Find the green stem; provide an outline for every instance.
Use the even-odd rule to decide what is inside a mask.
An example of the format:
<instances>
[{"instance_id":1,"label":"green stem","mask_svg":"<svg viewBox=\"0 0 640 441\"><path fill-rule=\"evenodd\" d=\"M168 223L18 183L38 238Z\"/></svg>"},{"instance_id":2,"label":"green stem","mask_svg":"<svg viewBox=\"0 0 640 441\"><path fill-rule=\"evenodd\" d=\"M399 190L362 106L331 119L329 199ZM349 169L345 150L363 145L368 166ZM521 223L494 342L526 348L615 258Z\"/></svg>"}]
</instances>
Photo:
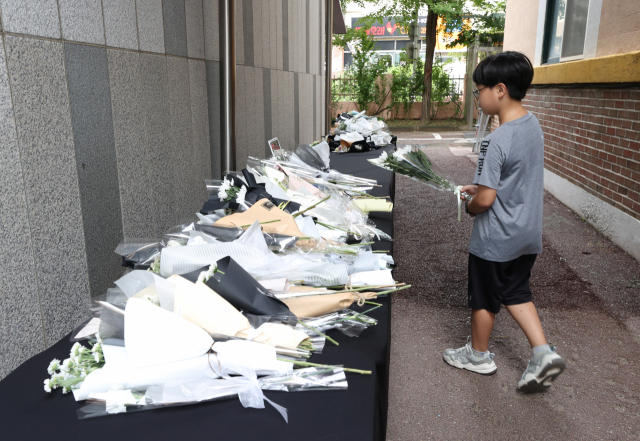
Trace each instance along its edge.
<instances>
[{"instance_id":1,"label":"green stem","mask_svg":"<svg viewBox=\"0 0 640 441\"><path fill-rule=\"evenodd\" d=\"M338 347L339 343L325 334L321 332L317 329L307 324L302 321L298 321L298 323L307 328L320 335L324 337Z\"/></svg>"},{"instance_id":2,"label":"green stem","mask_svg":"<svg viewBox=\"0 0 640 441\"><path fill-rule=\"evenodd\" d=\"M350 372L357 373L365 375L371 375L371 371L360 370L348 368L345 368L340 366L330 365L318 364L306 362L278 358L278 360L292 363L299 366L308 367L316 367L336 369L341 369L346 372Z\"/></svg>"},{"instance_id":3,"label":"green stem","mask_svg":"<svg viewBox=\"0 0 640 441\"><path fill-rule=\"evenodd\" d=\"M317 203L293 215L294 218L314 208L323 202L324 202L330 198L332 196L330 195L328 196Z\"/></svg>"},{"instance_id":4,"label":"green stem","mask_svg":"<svg viewBox=\"0 0 640 441\"><path fill-rule=\"evenodd\" d=\"M268 224L281 221L278 219L276 220L262 222L258 223L261 225L264 224ZM239 226L242 228L249 227L253 224L250 224L248 225Z\"/></svg>"},{"instance_id":5,"label":"green stem","mask_svg":"<svg viewBox=\"0 0 640 441\"><path fill-rule=\"evenodd\" d=\"M355 193L363 195L370 198L379 199L386 199L386 197L376 197L363 192L358 191L354 190L346 190L346 191Z\"/></svg>"},{"instance_id":6,"label":"green stem","mask_svg":"<svg viewBox=\"0 0 640 441\"><path fill-rule=\"evenodd\" d=\"M372 253L387 253L390 251L388 250L379 250L375 251L372 251Z\"/></svg>"},{"instance_id":7,"label":"green stem","mask_svg":"<svg viewBox=\"0 0 640 441\"><path fill-rule=\"evenodd\" d=\"M376 242L366 242L364 243L359 243L348 245L349 246L357 246L373 244Z\"/></svg>"},{"instance_id":8,"label":"green stem","mask_svg":"<svg viewBox=\"0 0 640 441\"><path fill-rule=\"evenodd\" d=\"M413 285L406 285L399 288L394 289L377 293L378 296L383 295L384 295L398 291L409 288Z\"/></svg>"}]
</instances>

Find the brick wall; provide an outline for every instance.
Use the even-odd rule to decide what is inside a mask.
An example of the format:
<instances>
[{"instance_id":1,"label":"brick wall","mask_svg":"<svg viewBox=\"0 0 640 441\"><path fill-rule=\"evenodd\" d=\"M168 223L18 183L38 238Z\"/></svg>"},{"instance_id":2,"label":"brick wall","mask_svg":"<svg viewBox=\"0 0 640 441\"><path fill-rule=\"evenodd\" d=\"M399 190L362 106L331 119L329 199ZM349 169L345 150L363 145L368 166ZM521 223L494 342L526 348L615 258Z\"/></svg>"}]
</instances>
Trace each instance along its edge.
<instances>
[{"instance_id":1,"label":"brick wall","mask_svg":"<svg viewBox=\"0 0 640 441\"><path fill-rule=\"evenodd\" d=\"M539 119L545 136L545 167L558 175L624 212L640 220L640 87L620 89L585 88L575 89L543 88L530 89L522 104ZM492 122L492 130L498 127L496 116Z\"/></svg>"}]
</instances>

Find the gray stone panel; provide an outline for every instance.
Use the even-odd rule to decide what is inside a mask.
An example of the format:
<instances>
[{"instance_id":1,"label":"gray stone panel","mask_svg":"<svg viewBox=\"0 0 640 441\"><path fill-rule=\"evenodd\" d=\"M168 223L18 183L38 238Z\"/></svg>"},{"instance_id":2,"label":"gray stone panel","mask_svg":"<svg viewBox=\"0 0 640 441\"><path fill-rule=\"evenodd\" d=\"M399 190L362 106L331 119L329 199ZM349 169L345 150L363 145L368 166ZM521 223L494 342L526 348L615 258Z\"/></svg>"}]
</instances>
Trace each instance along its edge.
<instances>
[{"instance_id":1,"label":"gray stone panel","mask_svg":"<svg viewBox=\"0 0 640 441\"><path fill-rule=\"evenodd\" d=\"M245 64L246 55L245 54L245 49L244 22L246 13L244 4L245 0L236 0L235 3L236 7L235 20L235 34L236 38L235 42L236 54L236 64ZM253 54L252 52L249 58L249 63L253 64ZM252 32L252 25L248 28L247 32ZM248 8L249 13L252 15L252 8ZM222 54L221 53L218 60L222 60ZM221 47L219 51L223 51Z\"/></svg>"},{"instance_id":2,"label":"gray stone panel","mask_svg":"<svg viewBox=\"0 0 640 441\"><path fill-rule=\"evenodd\" d=\"M118 50L107 50L108 59L113 120L121 204L123 231L125 238L156 238L157 224L153 200L153 186L151 181L152 175L146 137L144 115L147 110L144 106L141 82L140 55L134 52Z\"/></svg>"},{"instance_id":3,"label":"gray stone panel","mask_svg":"<svg viewBox=\"0 0 640 441\"><path fill-rule=\"evenodd\" d=\"M82 214L85 236L85 244L90 287L92 296L102 295L123 273L120 258L113 252L123 237L121 209L118 180L118 173L111 107L106 49L92 46L65 43L66 68L68 83Z\"/></svg>"},{"instance_id":4,"label":"gray stone panel","mask_svg":"<svg viewBox=\"0 0 640 441\"><path fill-rule=\"evenodd\" d=\"M270 21L270 0L263 0L260 2L262 9L261 17L262 27L262 67L269 68L271 67L270 38L271 38Z\"/></svg>"},{"instance_id":5,"label":"gray stone panel","mask_svg":"<svg viewBox=\"0 0 640 441\"><path fill-rule=\"evenodd\" d=\"M62 27L62 33L65 40L84 42L98 44L104 44L104 30L101 4L101 0L58 0Z\"/></svg>"},{"instance_id":6,"label":"gray stone panel","mask_svg":"<svg viewBox=\"0 0 640 441\"><path fill-rule=\"evenodd\" d=\"M300 74L296 72L293 77L293 105L294 107L292 116L294 121L294 137L293 139L295 147L300 143L301 136L300 131L300 113L301 85Z\"/></svg>"},{"instance_id":7,"label":"gray stone panel","mask_svg":"<svg viewBox=\"0 0 640 441\"><path fill-rule=\"evenodd\" d=\"M0 0L0 8L2 12L3 30L9 32L53 38L60 38L60 25L58 9L58 5L56 0Z\"/></svg>"},{"instance_id":8,"label":"gray stone panel","mask_svg":"<svg viewBox=\"0 0 640 441\"><path fill-rule=\"evenodd\" d=\"M81 208L68 94L65 76L63 47L61 43L14 37L6 37L6 47L14 109L30 223L32 243L37 260L33 271L38 281L47 345L53 344L87 316L90 296Z\"/></svg>"},{"instance_id":9,"label":"gray stone panel","mask_svg":"<svg viewBox=\"0 0 640 441\"><path fill-rule=\"evenodd\" d=\"M313 96L312 100L313 105L312 110L313 108L313 120L312 124L313 128L313 140L319 140L318 130L318 126L317 122L318 120L317 105L317 77L314 75L311 76L312 83L313 91L312 90Z\"/></svg>"},{"instance_id":10,"label":"gray stone panel","mask_svg":"<svg viewBox=\"0 0 640 441\"><path fill-rule=\"evenodd\" d=\"M286 148L290 150L294 149L296 145L295 142L295 123L297 119L296 115L294 113L294 72L285 72L284 87L285 99L283 116L285 128L285 142L287 146Z\"/></svg>"},{"instance_id":11,"label":"gray stone panel","mask_svg":"<svg viewBox=\"0 0 640 441\"><path fill-rule=\"evenodd\" d=\"M37 279L33 278L35 263L28 218L28 209L11 98L4 47L0 51L0 161L2 168L0 175L0 219L0 236L2 240L0 244L0 336L0 380L24 361L43 350L45 346L44 333Z\"/></svg>"},{"instance_id":12,"label":"gray stone panel","mask_svg":"<svg viewBox=\"0 0 640 441\"><path fill-rule=\"evenodd\" d=\"M263 67L263 17L262 4L260 0L252 0L253 16L253 48L254 52L253 65L257 67ZM247 28L245 25L245 33ZM246 64L249 65L248 61ZM245 56L245 61L247 60Z\"/></svg>"},{"instance_id":13,"label":"gray stone panel","mask_svg":"<svg viewBox=\"0 0 640 441\"><path fill-rule=\"evenodd\" d=\"M281 132L282 106L282 102L281 79L283 74L282 71L274 70L271 74L271 84L272 94L271 92L272 102L271 106L272 110L272 137L279 137Z\"/></svg>"},{"instance_id":14,"label":"gray stone panel","mask_svg":"<svg viewBox=\"0 0 640 441\"><path fill-rule=\"evenodd\" d=\"M272 69L278 69L277 45L279 44L277 28L277 5L280 0L269 0L269 27L270 31L269 36L269 44L270 60L269 67Z\"/></svg>"},{"instance_id":15,"label":"gray stone panel","mask_svg":"<svg viewBox=\"0 0 640 441\"><path fill-rule=\"evenodd\" d=\"M102 2L106 40L107 46L136 50L139 48L136 18L136 4L135 0L108 0Z\"/></svg>"},{"instance_id":16,"label":"gray stone panel","mask_svg":"<svg viewBox=\"0 0 640 441\"><path fill-rule=\"evenodd\" d=\"M307 73L311 72L311 56L311 35L313 31L311 27L311 22L310 9L311 5L309 3L310 0L306 0L304 6L304 18L305 28L308 32L305 32L306 42L307 47L306 48L305 53L306 71Z\"/></svg>"},{"instance_id":17,"label":"gray stone panel","mask_svg":"<svg viewBox=\"0 0 640 441\"><path fill-rule=\"evenodd\" d=\"M272 101L273 103L272 94L272 82L271 80L272 70L268 69L263 69L263 97L264 133L265 141L266 141L273 138L272 134L273 120ZM265 142L265 149L268 149Z\"/></svg>"},{"instance_id":18,"label":"gray stone panel","mask_svg":"<svg viewBox=\"0 0 640 441\"><path fill-rule=\"evenodd\" d=\"M206 59L218 61L219 59L219 4L218 0L203 0L204 28L204 42Z\"/></svg>"},{"instance_id":19,"label":"gray stone panel","mask_svg":"<svg viewBox=\"0 0 640 441\"><path fill-rule=\"evenodd\" d=\"M283 66L281 70L288 71L290 66L289 59L289 23L288 19L290 10L289 0L282 0L282 7L281 5L282 13L281 31L282 35L282 46Z\"/></svg>"},{"instance_id":20,"label":"gray stone panel","mask_svg":"<svg viewBox=\"0 0 640 441\"><path fill-rule=\"evenodd\" d=\"M276 62L275 69L283 70L283 29L282 14L283 4L282 0L275 0L275 13L276 25L275 41L274 45L276 53Z\"/></svg>"},{"instance_id":21,"label":"gray stone panel","mask_svg":"<svg viewBox=\"0 0 640 441\"><path fill-rule=\"evenodd\" d=\"M198 58L205 59L204 31L203 0L185 0L185 8L187 28L187 42L188 56L191 58Z\"/></svg>"},{"instance_id":22,"label":"gray stone panel","mask_svg":"<svg viewBox=\"0 0 640 441\"><path fill-rule=\"evenodd\" d=\"M250 71L253 76L253 90L247 96L247 104L251 118L251 134L249 155L258 158L264 158L264 147L266 143L265 132L264 95L263 87L264 81L264 76L263 72L265 69L259 68L255 68ZM238 164L239 169L246 168L246 161Z\"/></svg>"},{"instance_id":23,"label":"gray stone panel","mask_svg":"<svg viewBox=\"0 0 640 441\"><path fill-rule=\"evenodd\" d=\"M211 176L215 179L219 179L221 175L220 157L221 135L220 83L220 63L215 61L206 61L206 68L207 95L208 107L209 130L210 142Z\"/></svg>"},{"instance_id":24,"label":"gray stone panel","mask_svg":"<svg viewBox=\"0 0 640 441\"><path fill-rule=\"evenodd\" d=\"M175 58L149 54L140 54L141 87L141 100L142 116L144 123L144 142L143 151L147 160L145 167L148 174L146 186L149 190L149 205L150 216L155 216L155 228L152 232L154 237L160 237L166 229L177 224L172 190L176 175L172 172L176 162L170 144L169 85L167 66L168 60Z\"/></svg>"},{"instance_id":25,"label":"gray stone panel","mask_svg":"<svg viewBox=\"0 0 640 441\"><path fill-rule=\"evenodd\" d=\"M187 56L187 34L186 25L185 0L163 0L162 5L164 24L164 30L165 52L170 55Z\"/></svg>"},{"instance_id":26,"label":"gray stone panel","mask_svg":"<svg viewBox=\"0 0 640 441\"><path fill-rule=\"evenodd\" d=\"M168 147L173 161L167 165L174 175L171 181L171 191L173 195L173 213L176 220L174 224L167 227L196 220L195 212L199 210L204 202L203 198L196 196L203 184L199 182L198 175L195 171L197 166L192 138L192 117L191 112L189 70L188 60L183 58L167 57L168 84L170 115L170 133Z\"/></svg>"},{"instance_id":27,"label":"gray stone panel","mask_svg":"<svg viewBox=\"0 0 640 441\"><path fill-rule=\"evenodd\" d=\"M138 29L139 47L141 51L161 53L165 53L165 43L163 19L163 15L162 0L136 0L137 21Z\"/></svg>"},{"instance_id":28,"label":"gray stone panel","mask_svg":"<svg viewBox=\"0 0 640 441\"><path fill-rule=\"evenodd\" d=\"M207 197L206 189L203 180L206 179L211 179L211 162L208 107L207 98L207 90L206 67L205 61L197 60L189 60L190 101L191 105L192 129L192 135L195 159L196 182L195 195L204 202Z\"/></svg>"},{"instance_id":29,"label":"gray stone panel","mask_svg":"<svg viewBox=\"0 0 640 441\"><path fill-rule=\"evenodd\" d=\"M238 164L245 164L249 153L250 133L250 126L251 122L249 118L249 112L247 106L247 95L253 88L253 76L249 71L253 67L239 65L237 66L236 109L236 169ZM228 170L222 170L223 173Z\"/></svg>"}]
</instances>

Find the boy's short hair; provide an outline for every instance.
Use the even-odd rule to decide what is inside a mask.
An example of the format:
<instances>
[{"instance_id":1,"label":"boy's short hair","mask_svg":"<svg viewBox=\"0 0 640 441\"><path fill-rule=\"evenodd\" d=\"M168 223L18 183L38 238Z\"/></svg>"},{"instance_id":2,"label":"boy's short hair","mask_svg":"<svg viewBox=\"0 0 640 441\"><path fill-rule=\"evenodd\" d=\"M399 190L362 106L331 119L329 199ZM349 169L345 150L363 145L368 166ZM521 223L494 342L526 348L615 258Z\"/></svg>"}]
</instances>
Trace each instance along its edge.
<instances>
[{"instance_id":1,"label":"boy's short hair","mask_svg":"<svg viewBox=\"0 0 640 441\"><path fill-rule=\"evenodd\" d=\"M477 84L489 87L493 87L500 83L505 84L511 98L520 101L525 97L528 88L532 82L534 74L532 63L527 56L519 52L513 51L508 51L501 53L488 56L479 63L473 73L473 81Z\"/></svg>"}]
</instances>

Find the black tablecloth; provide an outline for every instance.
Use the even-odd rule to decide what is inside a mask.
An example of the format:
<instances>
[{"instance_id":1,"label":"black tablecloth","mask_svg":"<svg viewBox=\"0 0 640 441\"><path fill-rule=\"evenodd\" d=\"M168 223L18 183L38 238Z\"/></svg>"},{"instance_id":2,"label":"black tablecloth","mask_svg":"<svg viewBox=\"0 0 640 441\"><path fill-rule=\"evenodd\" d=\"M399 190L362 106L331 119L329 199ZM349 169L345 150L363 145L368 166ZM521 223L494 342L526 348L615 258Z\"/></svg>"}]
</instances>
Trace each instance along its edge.
<instances>
[{"instance_id":1,"label":"black tablecloth","mask_svg":"<svg viewBox=\"0 0 640 441\"><path fill-rule=\"evenodd\" d=\"M78 420L75 411L85 405L57 390L50 394L44 393L43 380L48 377L46 369L52 358L66 359L72 344L67 336L45 351L29 359L0 382L0 437L4 440L118 440L227 440L384 440L386 432L390 322L390 310L389 299L381 298L382 307L369 314L378 320L378 325L365 330L359 338L347 337L337 331L330 331L330 335L339 342L339 346L327 344L322 355L313 355L311 362L342 365L373 371L371 376L348 374L348 391L281 392L265 391L266 397L289 409L289 424L285 422L275 409L266 403L266 409L243 408L237 398L194 405L82 420ZM354 155L331 155L332 166L340 171L361 176L373 176L384 186L375 190L378 195L391 196L393 174L371 169L365 159L377 152ZM378 227L392 235L392 216L375 220ZM376 247L385 249L392 249L388 242Z\"/></svg>"}]
</instances>

